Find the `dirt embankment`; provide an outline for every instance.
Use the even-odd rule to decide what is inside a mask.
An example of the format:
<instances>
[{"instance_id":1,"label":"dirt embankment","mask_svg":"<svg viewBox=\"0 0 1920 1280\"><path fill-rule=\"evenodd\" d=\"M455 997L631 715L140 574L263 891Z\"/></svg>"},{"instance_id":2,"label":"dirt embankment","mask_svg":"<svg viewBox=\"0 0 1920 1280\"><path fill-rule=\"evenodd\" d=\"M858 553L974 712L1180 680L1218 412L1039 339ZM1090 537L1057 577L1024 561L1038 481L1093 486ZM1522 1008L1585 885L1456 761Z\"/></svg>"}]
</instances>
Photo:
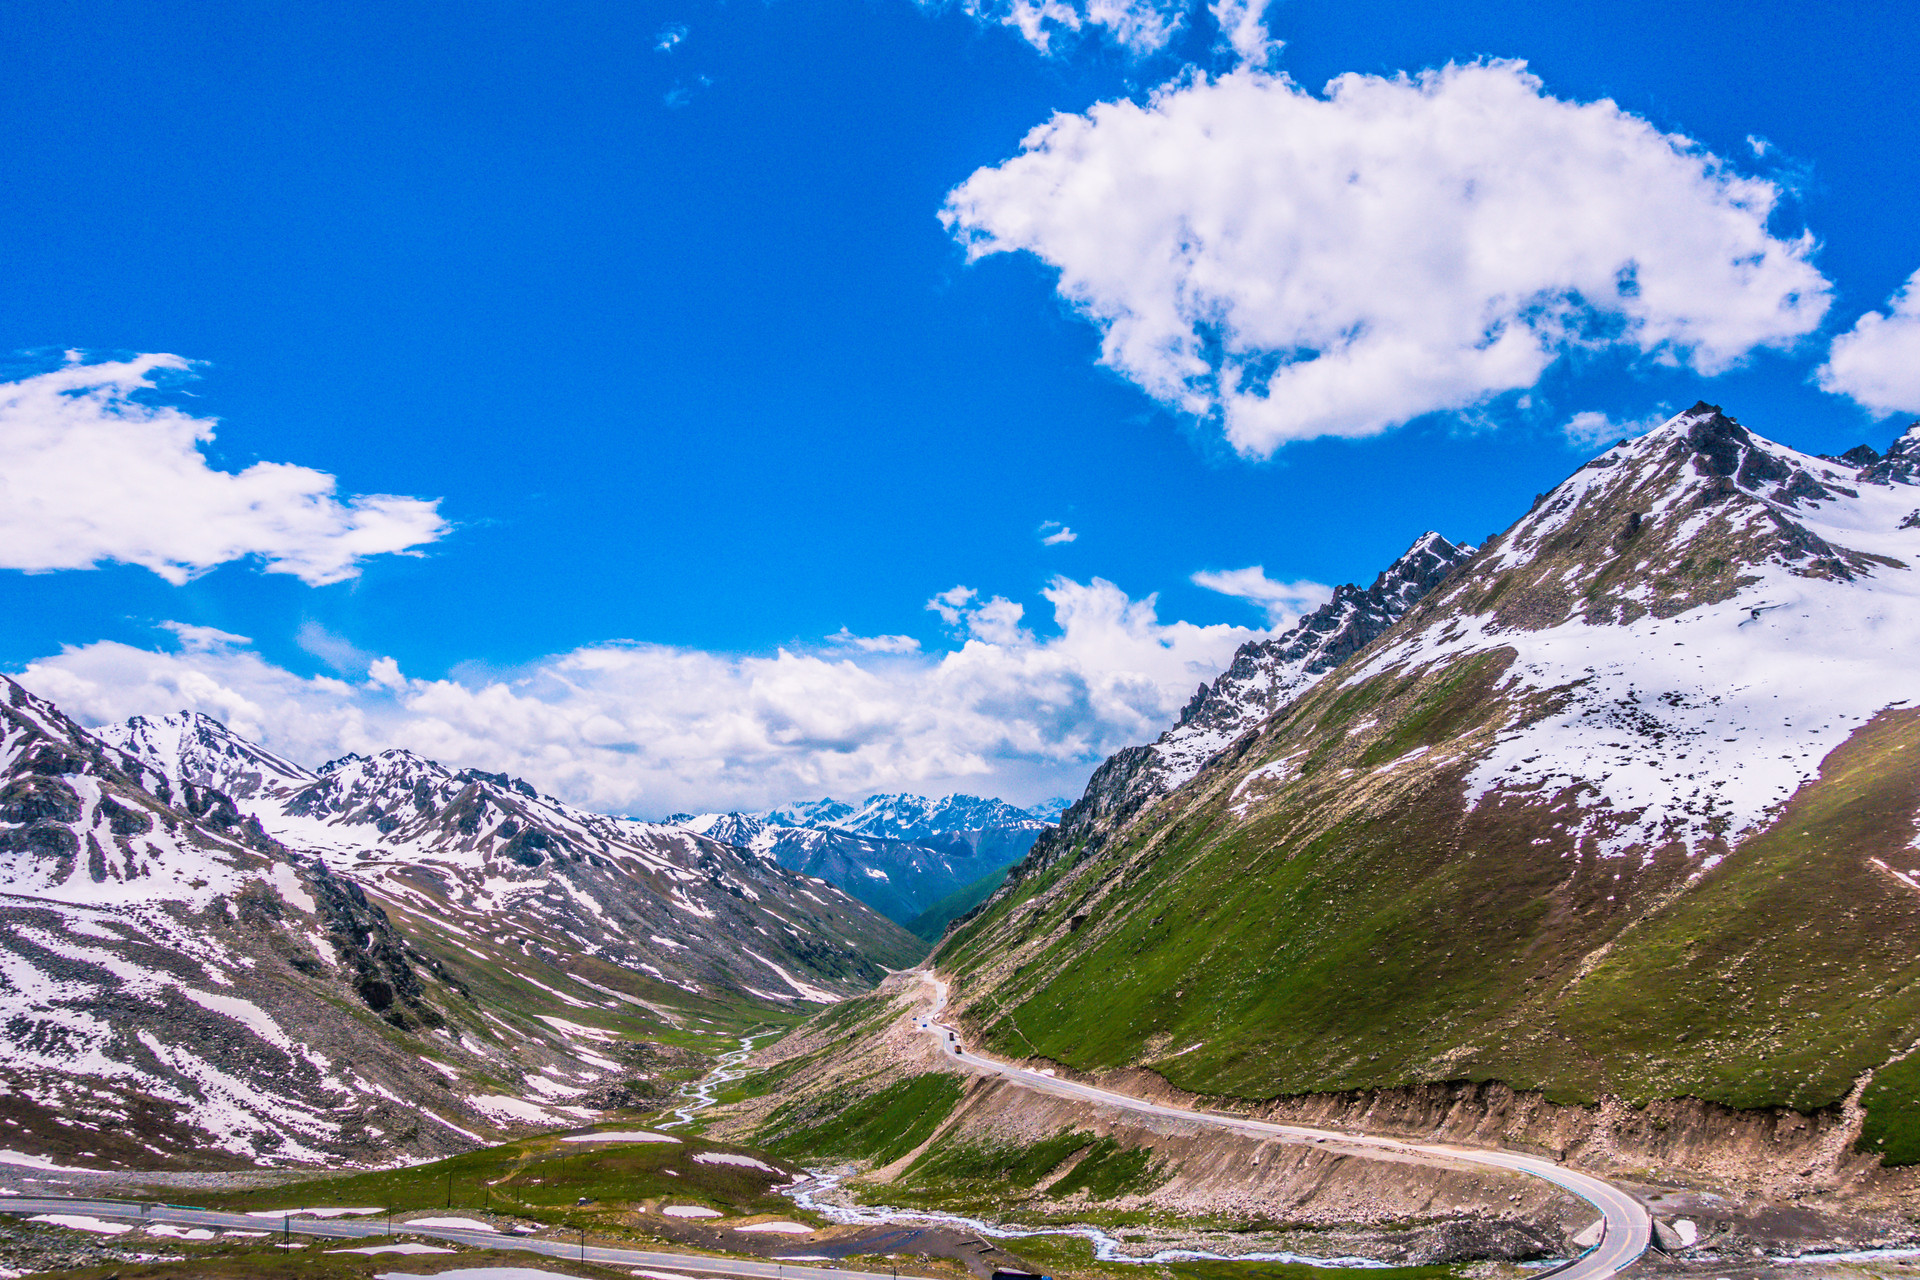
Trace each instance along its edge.
<instances>
[{"instance_id":1,"label":"dirt embankment","mask_svg":"<svg viewBox=\"0 0 1920 1280\"><path fill-rule=\"evenodd\" d=\"M1854 1150L1862 1117L1856 1098L1806 1115L1786 1108L1741 1110L1690 1098L1658 1100L1638 1108L1614 1096L1593 1105L1555 1104L1537 1092L1517 1090L1497 1082L1456 1082L1295 1096L1253 1103L1184 1094L1150 1071L1134 1069L1087 1079L1116 1091L1176 1105L1229 1112L1275 1122L1469 1146L1512 1149L1542 1155L1603 1176L1719 1189L1778 1199L1833 1195L1871 1205L1920 1207L1920 1175L1906 1169L1882 1170L1877 1157Z\"/></svg>"},{"instance_id":2,"label":"dirt embankment","mask_svg":"<svg viewBox=\"0 0 1920 1280\"><path fill-rule=\"evenodd\" d=\"M1035 1142L1069 1128L1088 1133L1092 1140L1109 1137L1125 1148L1150 1148L1166 1179L1147 1192L1107 1203L1114 1210L1147 1207L1194 1216L1315 1228L1423 1224L1462 1219L1498 1220L1522 1230L1528 1241L1513 1240L1516 1254L1557 1247L1597 1216L1588 1205L1538 1179L1467 1164L1433 1163L1374 1149L1346 1149L1337 1143L1297 1144L1231 1132L1195 1119L1150 1115L1040 1094L1000 1078L977 1078L934 1142ZM1071 1173L1071 1159L1040 1184L1040 1191ZM873 1175L883 1181L907 1167L913 1155Z\"/></svg>"}]
</instances>

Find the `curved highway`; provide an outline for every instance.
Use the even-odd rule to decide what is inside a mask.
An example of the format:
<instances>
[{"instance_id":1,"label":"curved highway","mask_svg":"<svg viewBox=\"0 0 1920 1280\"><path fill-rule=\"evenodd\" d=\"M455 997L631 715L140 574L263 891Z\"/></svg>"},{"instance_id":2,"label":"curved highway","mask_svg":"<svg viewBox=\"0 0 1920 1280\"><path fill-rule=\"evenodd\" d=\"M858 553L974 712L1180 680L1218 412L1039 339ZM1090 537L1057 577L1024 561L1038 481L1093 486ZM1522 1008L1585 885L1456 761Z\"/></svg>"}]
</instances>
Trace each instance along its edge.
<instances>
[{"instance_id":1,"label":"curved highway","mask_svg":"<svg viewBox=\"0 0 1920 1280\"><path fill-rule=\"evenodd\" d=\"M1034 1091L1145 1114L1195 1122L1288 1142L1336 1145L1365 1155L1369 1149L1430 1161L1464 1162L1528 1174L1542 1179L1585 1200L1599 1212L1605 1225L1601 1241L1576 1261L1553 1273L1562 1280L1606 1280L1636 1262L1650 1245L1653 1225L1649 1211L1627 1192L1607 1182L1541 1158L1505 1151L1411 1142L1345 1132L1274 1123L1160 1104L1000 1062L963 1049L957 1030L938 1020L947 1002L947 982L922 973L934 992L934 1005L920 1023L950 1059L976 1071L998 1075Z\"/></svg>"}]
</instances>

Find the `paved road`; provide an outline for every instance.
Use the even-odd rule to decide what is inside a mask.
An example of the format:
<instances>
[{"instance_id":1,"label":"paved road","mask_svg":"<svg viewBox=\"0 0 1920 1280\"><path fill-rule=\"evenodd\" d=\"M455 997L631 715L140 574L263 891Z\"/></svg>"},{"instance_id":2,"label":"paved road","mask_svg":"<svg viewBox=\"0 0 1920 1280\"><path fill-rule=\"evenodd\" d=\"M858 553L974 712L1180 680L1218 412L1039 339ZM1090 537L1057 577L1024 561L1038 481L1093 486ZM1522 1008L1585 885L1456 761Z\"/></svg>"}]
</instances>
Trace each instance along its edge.
<instances>
[{"instance_id":1,"label":"paved road","mask_svg":"<svg viewBox=\"0 0 1920 1280\"><path fill-rule=\"evenodd\" d=\"M887 1274L817 1267L809 1265L603 1247L587 1242L583 1251L579 1240L509 1236L495 1232L436 1227L414 1227L396 1219L394 1230L475 1247L525 1251L559 1259L626 1266L668 1268L681 1272L765 1280L887 1280ZM281 1231L283 1219L258 1217L246 1214L125 1201L11 1197L0 1201L0 1212L27 1215L55 1213L138 1222L157 1222L228 1229ZM293 1233L341 1239L376 1237L390 1234L385 1216L357 1220L290 1217L284 1220ZM928 1280L922 1277L899 1276L899 1280Z\"/></svg>"},{"instance_id":2,"label":"paved road","mask_svg":"<svg viewBox=\"0 0 1920 1280\"><path fill-rule=\"evenodd\" d=\"M1633 1196L1608 1182L1540 1158L1504 1151L1407 1142L1389 1138L1279 1124L1164 1105L1021 1068L965 1050L957 1031L938 1019L947 1002L947 983L925 974L934 996L933 1006L920 1023L949 1058L977 1071L996 1074L1037 1092L1153 1115L1191 1121L1289 1142L1325 1144L1366 1155L1370 1150L1429 1161L1464 1162L1530 1174L1565 1189L1596 1207L1606 1224L1601 1242L1573 1264L1554 1273L1559 1280L1606 1280L1636 1262L1651 1244L1652 1216Z\"/></svg>"}]
</instances>

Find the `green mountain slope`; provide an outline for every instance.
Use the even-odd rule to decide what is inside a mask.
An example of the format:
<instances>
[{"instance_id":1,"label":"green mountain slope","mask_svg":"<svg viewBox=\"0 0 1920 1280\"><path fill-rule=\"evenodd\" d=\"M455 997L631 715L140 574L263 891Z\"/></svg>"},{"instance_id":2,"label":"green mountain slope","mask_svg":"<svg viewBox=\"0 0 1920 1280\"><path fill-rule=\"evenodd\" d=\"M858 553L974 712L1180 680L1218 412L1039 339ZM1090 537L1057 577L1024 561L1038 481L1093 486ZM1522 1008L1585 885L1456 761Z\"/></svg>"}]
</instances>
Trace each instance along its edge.
<instances>
[{"instance_id":1,"label":"green mountain slope","mask_svg":"<svg viewBox=\"0 0 1920 1280\"><path fill-rule=\"evenodd\" d=\"M980 912L947 937L933 963L955 981L956 1005L993 1051L1095 1071L1146 1065L1183 1090L1248 1098L1441 1081L1496 1079L1567 1101L1695 1097L1739 1107L1828 1107L1920 1038L1920 690L1899 655L1920 620L1909 561L1887 554L1912 487L1846 489L1839 468L1769 444L1704 406L1628 449L1612 451L1541 502L1385 635L1210 762L1193 780L1114 830L1043 841ZM1895 1120L1913 1091L1896 1068L1869 1097L1869 1139L1911 1143ZM1825 529L1859 526L1854 545L1838 545Z\"/></svg>"}]
</instances>

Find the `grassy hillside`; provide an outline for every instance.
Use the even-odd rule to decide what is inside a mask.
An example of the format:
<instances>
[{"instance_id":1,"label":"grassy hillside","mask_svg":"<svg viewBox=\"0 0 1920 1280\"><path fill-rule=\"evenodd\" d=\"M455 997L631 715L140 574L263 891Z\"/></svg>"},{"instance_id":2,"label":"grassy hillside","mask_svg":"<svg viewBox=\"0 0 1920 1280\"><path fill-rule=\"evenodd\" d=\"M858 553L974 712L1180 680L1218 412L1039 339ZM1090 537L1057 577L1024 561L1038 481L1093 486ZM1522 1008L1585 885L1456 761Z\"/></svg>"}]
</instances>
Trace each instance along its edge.
<instances>
[{"instance_id":1,"label":"grassy hillside","mask_svg":"<svg viewBox=\"0 0 1920 1280\"><path fill-rule=\"evenodd\" d=\"M1391 671L1347 688L1328 683L1086 861L1067 848L956 933L935 957L993 1050L1095 1070L1141 1063L1194 1092L1252 1097L1444 1080L1501 1080L1564 1100L1695 1096L1740 1107L1818 1108L1841 1099L1859 1075L1920 1039L1920 894L1872 861L1909 866L1920 781L1920 711L1887 712L1853 735L1769 829L1702 874L1674 848L1609 860L1572 845L1557 818L1576 796L1535 796L1464 811L1461 775L1509 714L1539 714L1540 707L1507 707L1498 683L1505 659L1493 652L1407 677ZM1920 1155L1920 1107L1903 1119L1920 1072L1907 1068L1870 1099L1884 1146Z\"/></svg>"},{"instance_id":2,"label":"grassy hillside","mask_svg":"<svg viewBox=\"0 0 1920 1280\"><path fill-rule=\"evenodd\" d=\"M948 895L906 924L907 931L930 943L939 941L949 924L981 904L1005 881L1010 869L1003 867Z\"/></svg>"}]
</instances>

